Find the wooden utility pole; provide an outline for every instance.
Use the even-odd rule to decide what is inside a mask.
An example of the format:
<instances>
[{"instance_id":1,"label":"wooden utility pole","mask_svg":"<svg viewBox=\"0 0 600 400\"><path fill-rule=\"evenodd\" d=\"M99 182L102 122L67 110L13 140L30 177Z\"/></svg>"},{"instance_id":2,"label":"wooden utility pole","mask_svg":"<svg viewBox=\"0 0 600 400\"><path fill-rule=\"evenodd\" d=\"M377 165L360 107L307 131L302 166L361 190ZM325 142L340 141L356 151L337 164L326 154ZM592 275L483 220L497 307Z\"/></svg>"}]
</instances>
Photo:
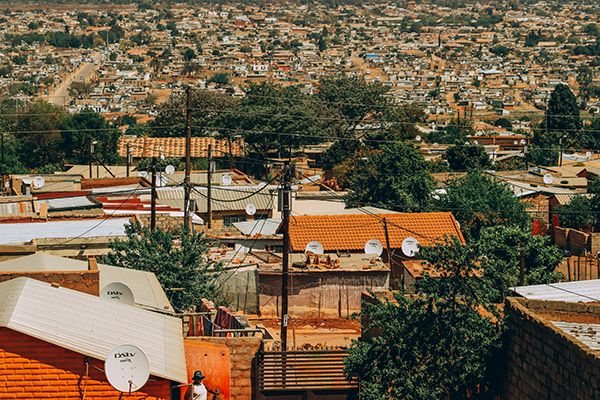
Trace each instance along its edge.
<instances>
[{"instance_id":1,"label":"wooden utility pole","mask_svg":"<svg viewBox=\"0 0 600 400\"><path fill-rule=\"evenodd\" d=\"M89 178L92 179L93 177L92 161L94 149L94 146L93 139L90 139L89 146Z\"/></svg>"},{"instance_id":2,"label":"wooden utility pole","mask_svg":"<svg viewBox=\"0 0 600 400\"><path fill-rule=\"evenodd\" d=\"M190 203L191 181L191 171L192 167L191 160L191 125L192 121L191 114L191 89L189 85L186 89L186 131L185 154L185 166L184 189L184 231L187 232L190 228Z\"/></svg>"},{"instance_id":3,"label":"wooden utility pole","mask_svg":"<svg viewBox=\"0 0 600 400\"><path fill-rule=\"evenodd\" d=\"M212 171L213 167L212 154L212 144L208 144L208 157L207 180L207 226L209 229L212 228Z\"/></svg>"},{"instance_id":4,"label":"wooden utility pole","mask_svg":"<svg viewBox=\"0 0 600 400\"><path fill-rule=\"evenodd\" d=\"M130 143L127 143L126 146L126 176L129 177L130 175L130 162L131 156L130 147Z\"/></svg>"},{"instance_id":5,"label":"wooden utility pole","mask_svg":"<svg viewBox=\"0 0 600 400\"><path fill-rule=\"evenodd\" d=\"M154 231L156 227L156 172L157 168L156 163L156 157L153 157L152 161L151 174L151 213L151 218L150 225L151 231Z\"/></svg>"},{"instance_id":6,"label":"wooden utility pole","mask_svg":"<svg viewBox=\"0 0 600 400\"><path fill-rule=\"evenodd\" d=\"M525 261L524 248L525 247L521 246L519 247L520 257L519 280L519 286L524 286L525 284Z\"/></svg>"},{"instance_id":7,"label":"wooden utility pole","mask_svg":"<svg viewBox=\"0 0 600 400\"><path fill-rule=\"evenodd\" d=\"M284 168L282 195L282 216L283 238L282 278L281 286L282 290L281 327L281 348L283 352L287 351L287 338L288 316L288 285L289 263L290 242L289 233L289 222L291 211L291 185L293 174L289 161L285 161Z\"/></svg>"}]
</instances>

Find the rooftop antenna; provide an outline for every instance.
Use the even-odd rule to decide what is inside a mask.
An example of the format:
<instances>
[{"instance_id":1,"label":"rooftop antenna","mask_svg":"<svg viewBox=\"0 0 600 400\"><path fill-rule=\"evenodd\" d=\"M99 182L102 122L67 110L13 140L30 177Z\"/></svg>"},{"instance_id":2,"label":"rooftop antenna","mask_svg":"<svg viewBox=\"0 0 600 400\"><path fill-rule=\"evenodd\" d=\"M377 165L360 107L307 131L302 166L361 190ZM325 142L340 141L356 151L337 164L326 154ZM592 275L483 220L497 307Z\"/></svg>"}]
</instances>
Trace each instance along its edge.
<instances>
[{"instance_id":1,"label":"rooftop antenna","mask_svg":"<svg viewBox=\"0 0 600 400\"><path fill-rule=\"evenodd\" d=\"M100 293L100 298L105 300L114 301L122 304L135 305L135 300L134 295L132 291L126 284L119 282L112 282L103 287Z\"/></svg>"},{"instance_id":2,"label":"rooftop antenna","mask_svg":"<svg viewBox=\"0 0 600 400\"><path fill-rule=\"evenodd\" d=\"M33 187L36 189L40 189L44 187L45 183L45 179L41 176L35 176L33 180Z\"/></svg>"},{"instance_id":3,"label":"rooftop antenna","mask_svg":"<svg viewBox=\"0 0 600 400\"><path fill-rule=\"evenodd\" d=\"M403 240L401 248L403 253L408 257L412 257L416 255L419 251L419 244L418 240L412 237L408 237Z\"/></svg>"},{"instance_id":4,"label":"rooftop antenna","mask_svg":"<svg viewBox=\"0 0 600 400\"><path fill-rule=\"evenodd\" d=\"M322 244L320 242L316 241L311 241L306 245L305 249L305 253L311 252L312 253L316 255L322 255L324 252L324 248Z\"/></svg>"},{"instance_id":5,"label":"rooftop antenna","mask_svg":"<svg viewBox=\"0 0 600 400\"><path fill-rule=\"evenodd\" d=\"M245 210L246 214L251 216L255 215L255 214L257 210L256 205L252 203L248 203L245 208Z\"/></svg>"},{"instance_id":6,"label":"rooftop antenna","mask_svg":"<svg viewBox=\"0 0 600 400\"><path fill-rule=\"evenodd\" d=\"M552 184L554 180L554 176L552 174L548 173L543 176L543 182L546 184Z\"/></svg>"},{"instance_id":7,"label":"rooftop antenna","mask_svg":"<svg viewBox=\"0 0 600 400\"><path fill-rule=\"evenodd\" d=\"M120 392L130 394L141 389L146 383L150 375L150 370L148 358L141 349L133 345L125 344L114 348L108 355L105 360L104 370L108 381L112 387Z\"/></svg>"},{"instance_id":8,"label":"rooftop antenna","mask_svg":"<svg viewBox=\"0 0 600 400\"><path fill-rule=\"evenodd\" d=\"M383 246L382 244L379 240L375 239L370 239L372 240L368 240L365 244L364 249L365 254L370 255L374 255L381 256L383 252Z\"/></svg>"}]
</instances>

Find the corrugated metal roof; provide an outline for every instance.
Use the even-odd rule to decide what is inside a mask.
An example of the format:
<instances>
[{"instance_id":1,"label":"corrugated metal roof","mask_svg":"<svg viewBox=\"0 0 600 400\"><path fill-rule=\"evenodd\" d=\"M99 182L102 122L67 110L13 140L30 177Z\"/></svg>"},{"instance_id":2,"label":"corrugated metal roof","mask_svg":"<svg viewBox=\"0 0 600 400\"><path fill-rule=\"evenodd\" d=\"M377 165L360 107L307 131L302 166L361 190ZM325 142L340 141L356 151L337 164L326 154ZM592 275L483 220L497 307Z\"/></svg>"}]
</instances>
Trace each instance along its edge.
<instances>
[{"instance_id":1,"label":"corrugated metal roof","mask_svg":"<svg viewBox=\"0 0 600 400\"><path fill-rule=\"evenodd\" d=\"M130 154L135 158L160 157L161 155L167 157L185 157L185 138L181 137L141 137L123 136L119 138L118 147L118 154L124 157L127 155L127 146L129 143L130 149ZM231 141L224 139L218 139L211 137L192 137L191 142L191 157L199 157L203 158L207 157L208 144L212 145L213 153L214 157L224 157L231 152L234 156L244 156L244 142L242 138Z\"/></svg>"},{"instance_id":2,"label":"corrugated metal roof","mask_svg":"<svg viewBox=\"0 0 600 400\"><path fill-rule=\"evenodd\" d=\"M560 205L566 205L571 203L572 199L576 196L582 196L587 198L590 199L594 196L590 193L581 193L583 194L578 194L574 195L570 194L558 194L554 195L554 197Z\"/></svg>"},{"instance_id":3,"label":"corrugated metal roof","mask_svg":"<svg viewBox=\"0 0 600 400\"><path fill-rule=\"evenodd\" d=\"M112 266L104 264L98 264L98 268L100 272L100 287L102 288L113 282L120 282L125 284L133 291L135 302L139 306L152 308L160 310L174 311L174 310L167 297L155 274L150 272Z\"/></svg>"},{"instance_id":4,"label":"corrugated metal roof","mask_svg":"<svg viewBox=\"0 0 600 400\"><path fill-rule=\"evenodd\" d=\"M87 196L79 196L75 197L67 197L61 198L45 199L39 200L39 203L44 203L48 204L48 211L57 211L79 209L83 209L100 208L102 207L100 203L94 201Z\"/></svg>"},{"instance_id":5,"label":"corrugated metal roof","mask_svg":"<svg viewBox=\"0 0 600 400\"><path fill-rule=\"evenodd\" d=\"M0 284L0 326L1 326L99 360L104 360L112 349L123 344L132 344L138 346L146 354L149 361L151 375L182 383L187 382L187 377L182 332L182 324L180 319L103 299L98 297L61 287L54 287L49 284L29 278L21 277Z\"/></svg>"},{"instance_id":6,"label":"corrugated metal roof","mask_svg":"<svg viewBox=\"0 0 600 400\"><path fill-rule=\"evenodd\" d=\"M274 197L269 188L265 186L257 193L248 198L248 195L257 191L259 187L240 187L238 186L234 188L220 187L213 188L212 193L212 207L213 211L229 211L233 210L240 211L244 211L247 204L252 203L255 205L257 210L271 210L275 202ZM174 187L172 188L159 188L157 191L158 203L183 209L184 191L182 187ZM204 213L207 211L207 188L203 187L196 187L191 193L191 198L196 201L197 212Z\"/></svg>"},{"instance_id":7,"label":"corrugated metal roof","mask_svg":"<svg viewBox=\"0 0 600 400\"><path fill-rule=\"evenodd\" d=\"M579 323L551 321L555 326L567 334L574 337L581 342L588 346L592 350L600 350L600 324Z\"/></svg>"},{"instance_id":8,"label":"corrugated metal roof","mask_svg":"<svg viewBox=\"0 0 600 400\"><path fill-rule=\"evenodd\" d=\"M249 236L258 234L263 235L271 236L276 234L277 229L281 223L281 219L276 218L272 218L261 221L262 220L257 221L255 220L238 222L232 223L236 228L245 235Z\"/></svg>"},{"instance_id":9,"label":"corrugated metal roof","mask_svg":"<svg viewBox=\"0 0 600 400\"><path fill-rule=\"evenodd\" d=\"M98 237L110 237L125 236L125 225L129 222L129 218L108 218L104 219L96 219L74 220L39 222L12 223L0 224L0 244L8 244L29 242L34 239L49 238L65 239L79 237L83 238Z\"/></svg>"},{"instance_id":10,"label":"corrugated metal roof","mask_svg":"<svg viewBox=\"0 0 600 400\"><path fill-rule=\"evenodd\" d=\"M99 263L100 289L113 282L121 282L127 285L132 291L137 305L154 309L174 311L163 289L154 273L150 272L112 266ZM84 271L89 269L88 262L54 255L42 252L32 254L0 262L0 272L28 272L51 271Z\"/></svg>"},{"instance_id":11,"label":"corrugated metal roof","mask_svg":"<svg viewBox=\"0 0 600 400\"><path fill-rule=\"evenodd\" d=\"M548 300L552 300L570 302L583 302L600 301L600 279L591 280L535 285L515 287L511 288L516 293L528 299Z\"/></svg>"}]
</instances>

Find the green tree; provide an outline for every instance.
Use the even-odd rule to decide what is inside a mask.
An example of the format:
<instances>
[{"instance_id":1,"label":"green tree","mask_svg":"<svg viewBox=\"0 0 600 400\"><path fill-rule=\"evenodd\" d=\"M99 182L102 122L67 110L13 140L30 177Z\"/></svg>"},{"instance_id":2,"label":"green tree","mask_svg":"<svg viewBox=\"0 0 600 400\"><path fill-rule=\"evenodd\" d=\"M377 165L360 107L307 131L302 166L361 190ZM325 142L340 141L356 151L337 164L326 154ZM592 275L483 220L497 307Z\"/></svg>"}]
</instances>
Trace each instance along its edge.
<instances>
[{"instance_id":1,"label":"green tree","mask_svg":"<svg viewBox=\"0 0 600 400\"><path fill-rule=\"evenodd\" d=\"M581 101L581 109L585 109L588 101L590 97L590 87L592 83L593 79L593 72L591 68L587 65L580 65L578 68L577 81L579 85L579 97Z\"/></svg>"},{"instance_id":2,"label":"green tree","mask_svg":"<svg viewBox=\"0 0 600 400\"><path fill-rule=\"evenodd\" d=\"M215 129L209 129L217 126L217 118L223 118L223 115L231 115L232 110L237 103L237 99L218 93L211 92L207 90L192 90L191 97L192 136L206 136ZM152 122L150 126L150 134L153 136L172 136L176 137L184 135L185 129L185 94L179 93L171 95L167 101L158 106L156 118Z\"/></svg>"},{"instance_id":3,"label":"green tree","mask_svg":"<svg viewBox=\"0 0 600 400\"><path fill-rule=\"evenodd\" d=\"M582 195L572 196L570 203L564 205L560 205L556 207L555 211L559 218L561 226L571 228L589 230L596 225L596 219L592 207L592 200L589 198Z\"/></svg>"},{"instance_id":4,"label":"green tree","mask_svg":"<svg viewBox=\"0 0 600 400\"><path fill-rule=\"evenodd\" d=\"M196 54L194 50L188 47L189 48L186 48L183 54L183 57L186 62L193 60L196 56Z\"/></svg>"},{"instance_id":5,"label":"green tree","mask_svg":"<svg viewBox=\"0 0 600 400\"><path fill-rule=\"evenodd\" d=\"M383 146L380 150L367 155L367 160L355 160L356 170L350 175L348 188L350 191L346 198L347 206L352 207L368 205L387 208L403 212L413 212L424 211L428 209L431 201L431 195L434 185L433 179L429 173L428 165L418 149L411 145L400 143L396 143Z\"/></svg>"},{"instance_id":6,"label":"green tree","mask_svg":"<svg viewBox=\"0 0 600 400\"><path fill-rule=\"evenodd\" d=\"M230 82L228 74L224 73L217 73L209 79L209 82L213 82L217 84L218 85L226 85Z\"/></svg>"},{"instance_id":7,"label":"green tree","mask_svg":"<svg viewBox=\"0 0 600 400\"><path fill-rule=\"evenodd\" d=\"M563 251L556 246L552 244L549 237L540 235L533 236L529 230L518 227L498 225L482 229L479 239L473 244L482 258L482 269L484 273L484 278L488 281L489 293L492 302L501 303L510 292L510 288L519 285L521 257L522 252L524 263L524 284L529 285L552 283L562 280L562 274L555 271L563 260Z\"/></svg>"},{"instance_id":8,"label":"green tree","mask_svg":"<svg viewBox=\"0 0 600 400\"><path fill-rule=\"evenodd\" d=\"M580 116L580 110L575 96L568 86L564 84L558 84L549 99L544 121L540 130L534 136L533 143L545 147L550 147L558 144L561 138L563 138L563 146L567 148L580 145L582 139L580 133L582 126L582 122Z\"/></svg>"},{"instance_id":9,"label":"green tree","mask_svg":"<svg viewBox=\"0 0 600 400\"><path fill-rule=\"evenodd\" d=\"M463 144L458 144L447 148L445 157L451 169L455 171L462 171L474 169L481 169L490 167L491 163L490 159L483 146L479 145Z\"/></svg>"},{"instance_id":10,"label":"green tree","mask_svg":"<svg viewBox=\"0 0 600 400\"><path fill-rule=\"evenodd\" d=\"M224 127L224 133L233 134L237 132L243 136L251 151L258 157L262 158L267 157L269 153L276 152L280 155L289 155L289 150L298 149L301 145L323 142L317 135L326 135L327 131L323 127L321 110L312 99L295 86L285 87L269 83L252 84L244 88L245 95L236 108L220 115L220 126Z\"/></svg>"},{"instance_id":11,"label":"green tree","mask_svg":"<svg viewBox=\"0 0 600 400\"><path fill-rule=\"evenodd\" d=\"M491 318L496 312L487 301L485 280L481 277L480 270L472 247L463 246L456 240L450 240L444 245L421 249L420 255L432 265L433 270L444 271L442 277L433 280L426 276L417 289L417 296L407 298L399 292L392 301L381 300L371 304L364 304L362 313L364 337L353 342L346 360L345 373L350 377L359 377L361 384L360 398L365 400L398 399L424 400L473 398L469 394L490 395L491 363L500 348L502 326ZM489 310L485 315L481 310Z\"/></svg>"},{"instance_id":12,"label":"green tree","mask_svg":"<svg viewBox=\"0 0 600 400\"><path fill-rule=\"evenodd\" d=\"M221 265L208 260L208 252L211 241L199 232L181 236L179 245L175 234L156 229L153 232L137 223L126 226L127 240L121 240L117 239L109 244L111 250L109 254L104 257L103 262L112 265L155 273L161 285L166 292L170 302L177 311L184 311L199 304L201 298L216 300L217 296L215 284L215 280L222 269ZM169 290L181 287L182 290Z\"/></svg>"},{"instance_id":13,"label":"green tree","mask_svg":"<svg viewBox=\"0 0 600 400\"><path fill-rule=\"evenodd\" d=\"M39 168L48 164L61 163L64 159L64 151L62 148L62 136L60 130L60 125L65 115L65 111L60 107L41 101L35 101L17 115L13 128L15 132L19 132L17 135L19 158L26 168Z\"/></svg>"},{"instance_id":14,"label":"green tree","mask_svg":"<svg viewBox=\"0 0 600 400\"><path fill-rule=\"evenodd\" d=\"M460 223L462 232L470 239L477 239L482 228L499 225L514 226L523 228L529 225L530 219L523 204L518 199L505 183L496 181L479 171L473 170L464 177L455 180L450 183L443 194L438 195L434 202L434 207L441 211L451 211Z\"/></svg>"},{"instance_id":15,"label":"green tree","mask_svg":"<svg viewBox=\"0 0 600 400\"><path fill-rule=\"evenodd\" d=\"M106 164L111 164L118 161L117 146L120 133L118 130L108 124L106 120L99 114L89 110L85 110L76 114L65 116L60 125L63 138L63 149L68 160L73 163L84 164L89 162L89 151L91 143L95 140L94 151L94 157Z\"/></svg>"}]
</instances>

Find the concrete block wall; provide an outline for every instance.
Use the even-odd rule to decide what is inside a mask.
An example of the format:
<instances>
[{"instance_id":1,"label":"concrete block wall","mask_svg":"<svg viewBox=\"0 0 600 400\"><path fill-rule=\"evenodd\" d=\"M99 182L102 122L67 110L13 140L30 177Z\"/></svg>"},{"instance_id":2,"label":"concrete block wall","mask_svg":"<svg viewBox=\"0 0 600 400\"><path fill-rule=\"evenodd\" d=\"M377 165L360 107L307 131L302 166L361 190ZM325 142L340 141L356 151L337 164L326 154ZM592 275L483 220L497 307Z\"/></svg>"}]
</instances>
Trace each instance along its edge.
<instances>
[{"instance_id":1,"label":"concrete block wall","mask_svg":"<svg viewBox=\"0 0 600 400\"><path fill-rule=\"evenodd\" d=\"M252 370L255 357L259 350L261 343L261 339L257 337L199 337L198 340L206 341L210 343L225 344L229 350L230 354L230 375L231 379L230 392L230 400L247 400L252 399L253 387Z\"/></svg>"},{"instance_id":2,"label":"concrete block wall","mask_svg":"<svg viewBox=\"0 0 600 400\"><path fill-rule=\"evenodd\" d=\"M588 305L573 303L547 302L508 298L505 309L508 321L505 373L502 384L502 400L534 400L543 399L547 400L560 399L596 400L600 398L600 355L557 328L539 314L552 313L551 319L560 319L561 314L568 316L574 313L587 313L587 319L591 316L600 317L600 307L596 306L593 311Z\"/></svg>"},{"instance_id":3,"label":"concrete block wall","mask_svg":"<svg viewBox=\"0 0 600 400\"><path fill-rule=\"evenodd\" d=\"M81 400L85 391L85 400L119 399L119 392L112 388L108 382L103 372L96 368L103 369L103 361L92 359L88 371L89 377L86 379L85 356L26 335L11 330L7 328L0 328L0 399L6 400L19 399L52 399ZM143 387L142 391L133 393L127 399L167 400L171 398L169 382L163 379L151 377L150 381Z\"/></svg>"}]
</instances>

